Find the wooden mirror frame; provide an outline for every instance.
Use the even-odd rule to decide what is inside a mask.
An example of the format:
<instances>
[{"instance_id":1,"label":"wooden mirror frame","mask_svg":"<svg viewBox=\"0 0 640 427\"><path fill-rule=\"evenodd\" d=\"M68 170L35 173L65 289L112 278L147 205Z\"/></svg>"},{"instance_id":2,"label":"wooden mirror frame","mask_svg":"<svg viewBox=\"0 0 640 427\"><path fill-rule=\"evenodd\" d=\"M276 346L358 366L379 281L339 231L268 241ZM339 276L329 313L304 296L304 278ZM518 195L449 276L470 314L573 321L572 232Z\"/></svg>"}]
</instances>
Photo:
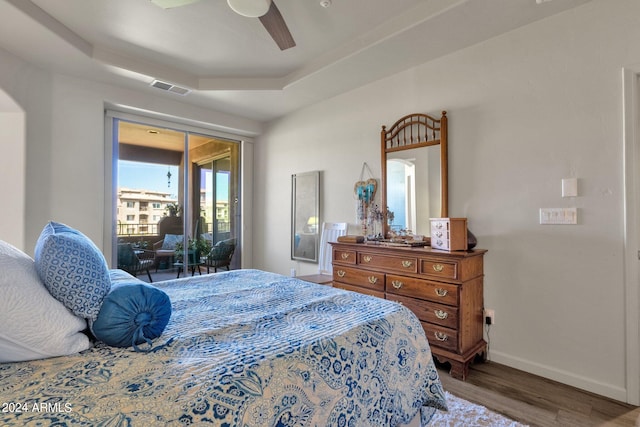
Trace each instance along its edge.
<instances>
[{"instance_id":1,"label":"wooden mirror frame","mask_svg":"<svg viewBox=\"0 0 640 427\"><path fill-rule=\"evenodd\" d=\"M442 111L441 119L437 119L429 115L418 113L409 114L399 119L386 131L386 126L382 125L381 136L381 208L383 215L383 234L386 238L389 230L387 218L387 157L388 153L436 145L440 145L441 202L441 217L448 217L448 139L446 111Z\"/></svg>"}]
</instances>

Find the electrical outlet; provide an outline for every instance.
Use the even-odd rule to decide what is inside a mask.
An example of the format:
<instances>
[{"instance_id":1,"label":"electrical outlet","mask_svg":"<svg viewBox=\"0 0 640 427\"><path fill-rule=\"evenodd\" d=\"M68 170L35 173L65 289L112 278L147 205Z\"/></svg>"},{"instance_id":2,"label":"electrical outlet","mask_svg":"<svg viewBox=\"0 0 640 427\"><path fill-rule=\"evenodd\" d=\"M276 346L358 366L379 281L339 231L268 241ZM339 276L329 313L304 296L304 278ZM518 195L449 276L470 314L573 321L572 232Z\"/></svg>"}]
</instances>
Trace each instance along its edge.
<instances>
[{"instance_id":1,"label":"electrical outlet","mask_svg":"<svg viewBox=\"0 0 640 427\"><path fill-rule=\"evenodd\" d=\"M495 311L492 309L486 309L485 308L484 313L485 324L490 325L495 325Z\"/></svg>"}]
</instances>

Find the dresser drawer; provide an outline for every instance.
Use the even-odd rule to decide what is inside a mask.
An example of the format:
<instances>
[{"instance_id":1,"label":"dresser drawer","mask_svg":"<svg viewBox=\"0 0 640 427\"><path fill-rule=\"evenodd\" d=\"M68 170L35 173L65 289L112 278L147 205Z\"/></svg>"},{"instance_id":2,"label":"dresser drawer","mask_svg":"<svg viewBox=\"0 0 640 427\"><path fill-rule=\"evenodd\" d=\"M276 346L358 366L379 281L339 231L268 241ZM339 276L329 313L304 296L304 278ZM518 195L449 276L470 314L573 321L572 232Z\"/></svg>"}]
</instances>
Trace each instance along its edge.
<instances>
[{"instance_id":1,"label":"dresser drawer","mask_svg":"<svg viewBox=\"0 0 640 427\"><path fill-rule=\"evenodd\" d=\"M388 274L386 279L386 293L410 297L423 299L442 304L457 306L459 301L459 290L458 285L434 282L426 280Z\"/></svg>"},{"instance_id":2,"label":"dresser drawer","mask_svg":"<svg viewBox=\"0 0 640 427\"><path fill-rule=\"evenodd\" d=\"M437 325L425 322L421 322L423 328L430 345L433 346L443 348L451 351L456 352L458 348L458 333L454 330Z\"/></svg>"},{"instance_id":3,"label":"dresser drawer","mask_svg":"<svg viewBox=\"0 0 640 427\"><path fill-rule=\"evenodd\" d=\"M354 265L356 264L356 250L351 250L333 249L333 263L347 264Z\"/></svg>"},{"instance_id":4,"label":"dresser drawer","mask_svg":"<svg viewBox=\"0 0 640 427\"><path fill-rule=\"evenodd\" d=\"M384 292L378 291L370 288L364 287L345 284L344 283L334 282L333 287L346 290L355 292L372 296L377 297L382 299L386 298Z\"/></svg>"},{"instance_id":5,"label":"dresser drawer","mask_svg":"<svg viewBox=\"0 0 640 427\"><path fill-rule=\"evenodd\" d=\"M388 293L386 297L390 300L396 301L408 308L422 321L439 325L456 330L458 327L458 308L454 306L449 306L416 299Z\"/></svg>"},{"instance_id":6,"label":"dresser drawer","mask_svg":"<svg viewBox=\"0 0 640 427\"><path fill-rule=\"evenodd\" d=\"M385 287L385 277L384 273L373 272L335 265L333 272L333 282L340 282L363 287L379 291L384 293Z\"/></svg>"},{"instance_id":7,"label":"dresser drawer","mask_svg":"<svg viewBox=\"0 0 640 427\"><path fill-rule=\"evenodd\" d=\"M363 252L358 252L358 264L365 266L370 266L387 270L388 271L392 271L408 273L417 273L418 269L418 260L416 257L406 256L408 257L400 256L385 255Z\"/></svg>"},{"instance_id":8,"label":"dresser drawer","mask_svg":"<svg viewBox=\"0 0 640 427\"><path fill-rule=\"evenodd\" d=\"M459 275L457 262L445 261L429 259L420 259L420 273L427 275L444 279L448 279L457 280Z\"/></svg>"}]
</instances>

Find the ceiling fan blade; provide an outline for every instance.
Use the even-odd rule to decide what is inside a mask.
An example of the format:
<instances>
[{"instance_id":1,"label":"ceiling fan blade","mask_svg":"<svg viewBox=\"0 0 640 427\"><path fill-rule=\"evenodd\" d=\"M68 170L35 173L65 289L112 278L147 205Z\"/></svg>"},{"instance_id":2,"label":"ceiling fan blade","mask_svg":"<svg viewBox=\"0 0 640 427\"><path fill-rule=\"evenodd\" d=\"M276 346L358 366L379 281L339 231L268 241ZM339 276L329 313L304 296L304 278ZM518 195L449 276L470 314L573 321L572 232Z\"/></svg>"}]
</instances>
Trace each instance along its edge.
<instances>
[{"instance_id":1,"label":"ceiling fan blade","mask_svg":"<svg viewBox=\"0 0 640 427\"><path fill-rule=\"evenodd\" d=\"M268 13L258 18L281 50L285 50L297 46L279 10L272 0Z\"/></svg>"},{"instance_id":2,"label":"ceiling fan blade","mask_svg":"<svg viewBox=\"0 0 640 427\"><path fill-rule=\"evenodd\" d=\"M150 0L151 2L152 3L164 9L166 9L183 6L200 1L198 0Z\"/></svg>"}]
</instances>

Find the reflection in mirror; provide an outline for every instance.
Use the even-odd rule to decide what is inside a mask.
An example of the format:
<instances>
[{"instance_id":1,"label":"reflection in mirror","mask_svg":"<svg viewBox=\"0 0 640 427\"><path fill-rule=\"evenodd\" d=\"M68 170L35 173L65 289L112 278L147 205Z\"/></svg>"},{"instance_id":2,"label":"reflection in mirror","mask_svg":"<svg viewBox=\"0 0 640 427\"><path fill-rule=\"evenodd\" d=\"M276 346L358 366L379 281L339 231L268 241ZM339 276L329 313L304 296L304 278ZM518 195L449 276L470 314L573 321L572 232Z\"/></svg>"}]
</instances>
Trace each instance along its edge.
<instances>
[{"instance_id":1,"label":"reflection in mirror","mask_svg":"<svg viewBox=\"0 0 640 427\"><path fill-rule=\"evenodd\" d=\"M320 200L320 171L312 171L314 172L301 173L292 175L292 226L291 259L313 262L318 262L318 257L320 214L319 206Z\"/></svg>"},{"instance_id":2,"label":"reflection in mirror","mask_svg":"<svg viewBox=\"0 0 640 427\"><path fill-rule=\"evenodd\" d=\"M443 111L440 119L417 113L402 117L387 130L386 125L382 127L381 135L382 151L382 175L381 190L382 206L386 207L384 226L384 234L387 238L390 231L396 233L402 230L409 230L414 234L430 236L430 225L429 218L448 216L447 125L447 112Z\"/></svg>"},{"instance_id":3,"label":"reflection in mirror","mask_svg":"<svg viewBox=\"0 0 640 427\"><path fill-rule=\"evenodd\" d=\"M397 233L403 230L410 230L416 234L428 236L430 232L429 218L440 217L441 213L441 184L440 149L438 145L394 152L387 155L387 205L393 216L388 219L389 230Z\"/></svg>"}]
</instances>

